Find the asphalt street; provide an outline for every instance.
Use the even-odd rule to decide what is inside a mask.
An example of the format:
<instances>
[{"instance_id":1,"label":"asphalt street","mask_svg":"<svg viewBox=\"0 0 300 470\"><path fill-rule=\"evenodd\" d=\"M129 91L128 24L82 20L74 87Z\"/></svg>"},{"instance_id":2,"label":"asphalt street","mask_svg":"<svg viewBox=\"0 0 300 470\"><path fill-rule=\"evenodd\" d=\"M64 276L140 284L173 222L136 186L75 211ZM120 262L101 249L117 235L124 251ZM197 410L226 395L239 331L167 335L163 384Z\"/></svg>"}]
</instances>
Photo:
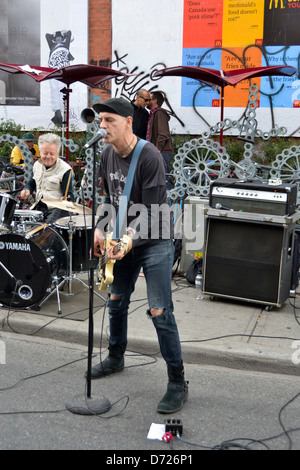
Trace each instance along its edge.
<instances>
[{"instance_id":1,"label":"asphalt street","mask_svg":"<svg viewBox=\"0 0 300 470\"><path fill-rule=\"evenodd\" d=\"M107 459L120 458L125 455L141 459L130 463L137 467L166 453L179 455L187 461L176 462L190 464L198 450L221 449L240 449L277 450L300 449L300 382L298 376L243 370L192 363L186 363L186 376L189 381L189 396L183 408L175 416L161 415L156 412L156 405L165 391L166 383L166 372L164 363L157 354L145 355L136 351L126 353L126 369L122 372L91 383L91 400L96 398L108 400L110 407L106 413L95 415L83 415L71 412L66 406L77 394L86 398L86 382L84 376L87 365L87 348L83 345L45 338L2 332L1 341L5 346L5 364L0 364L0 411L1 417L0 450L101 450L105 464ZM163 442L161 438L149 439L148 434L152 424L164 426L166 418L174 418L182 424L182 432L180 439L176 436L169 442ZM98 360L100 351L94 348L94 361Z\"/></svg>"},{"instance_id":2,"label":"asphalt street","mask_svg":"<svg viewBox=\"0 0 300 470\"><path fill-rule=\"evenodd\" d=\"M115 458L123 454L151 458L171 451L185 457L208 449L300 449L300 379L300 358L299 293L295 292L281 307L267 311L263 305L220 299L213 301L206 295L203 300L195 300L195 289L182 277L173 279L173 303L181 339L186 376L189 383L189 396L183 408L175 416L161 415L156 412L157 404L165 393L167 381L166 367L160 356L154 327L145 314L147 307L145 280L140 275L130 306L128 328L128 348L126 352L126 369L122 372L91 383L91 396L87 397L85 374L87 367L90 295L86 285L74 281L69 292L66 288L60 293L62 313L58 314L58 305L55 293L41 305L40 309L17 310L4 308L0 309L0 411L1 415L0 450L101 450L103 458ZM95 294L93 298L93 364L105 356L109 333L105 297L100 298ZM70 403L76 403L78 394L85 407L97 400L109 405L106 413L85 416L70 411ZM165 419L178 419L183 431L180 439L176 436L169 442L162 441L161 433L165 426ZM161 435L150 440L148 433L157 424ZM131 464L141 466L145 459ZM170 462L178 465L185 461Z\"/></svg>"}]
</instances>

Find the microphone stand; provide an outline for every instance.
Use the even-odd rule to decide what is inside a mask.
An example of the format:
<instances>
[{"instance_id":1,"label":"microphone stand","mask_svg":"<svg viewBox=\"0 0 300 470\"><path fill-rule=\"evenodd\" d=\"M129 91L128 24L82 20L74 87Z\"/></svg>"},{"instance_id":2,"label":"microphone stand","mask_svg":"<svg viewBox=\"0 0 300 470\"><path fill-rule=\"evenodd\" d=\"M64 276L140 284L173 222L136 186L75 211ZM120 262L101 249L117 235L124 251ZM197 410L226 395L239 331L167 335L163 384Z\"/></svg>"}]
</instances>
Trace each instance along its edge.
<instances>
[{"instance_id":1,"label":"microphone stand","mask_svg":"<svg viewBox=\"0 0 300 470\"><path fill-rule=\"evenodd\" d=\"M89 260L90 264L89 285L89 319L88 342L88 363L86 385L86 395L77 395L69 400L66 405L67 409L73 413L84 415L93 415L107 412L111 407L110 401L105 397L91 397L91 369L92 365L93 343L94 330L93 313L94 276L94 270L96 265L96 261L94 255L94 249L93 236L95 228L95 215L96 211L95 202L96 195L95 186L96 162L97 148L97 141L93 143L93 175L92 198L92 227L91 248L90 252L91 256Z\"/></svg>"}]
</instances>

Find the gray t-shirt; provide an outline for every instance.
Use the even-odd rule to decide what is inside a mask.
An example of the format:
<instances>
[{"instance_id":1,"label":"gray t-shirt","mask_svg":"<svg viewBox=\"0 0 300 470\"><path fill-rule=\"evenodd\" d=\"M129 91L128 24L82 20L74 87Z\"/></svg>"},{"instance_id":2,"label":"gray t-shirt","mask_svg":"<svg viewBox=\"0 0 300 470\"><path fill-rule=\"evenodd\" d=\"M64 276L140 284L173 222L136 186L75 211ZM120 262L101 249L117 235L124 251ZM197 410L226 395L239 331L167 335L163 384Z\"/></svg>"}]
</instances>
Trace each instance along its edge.
<instances>
[{"instance_id":1,"label":"gray t-shirt","mask_svg":"<svg viewBox=\"0 0 300 470\"><path fill-rule=\"evenodd\" d=\"M163 158L154 145L148 142L143 148L138 161L136 169L129 201L127 213L127 218L120 234L124 233L124 227L132 227L136 230L136 234L133 240L133 247L149 241L156 241L160 239L170 239L172 236L172 226L169 206L167 200L165 182L165 166ZM133 151L125 158L119 156L114 150L112 145L107 145L102 153L99 171L99 176L103 177L104 188L106 195L104 203L102 207L97 225L102 231L107 230L106 225L111 219L114 220L118 210L133 154Z\"/></svg>"}]
</instances>

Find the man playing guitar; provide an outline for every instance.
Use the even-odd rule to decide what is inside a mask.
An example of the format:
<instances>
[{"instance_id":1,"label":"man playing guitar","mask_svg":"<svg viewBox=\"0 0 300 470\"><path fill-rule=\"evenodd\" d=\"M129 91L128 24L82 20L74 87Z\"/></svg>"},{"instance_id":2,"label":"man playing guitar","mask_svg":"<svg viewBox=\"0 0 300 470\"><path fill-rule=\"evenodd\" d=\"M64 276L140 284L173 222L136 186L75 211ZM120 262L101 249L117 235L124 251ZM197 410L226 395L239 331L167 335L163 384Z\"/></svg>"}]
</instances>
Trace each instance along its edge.
<instances>
[{"instance_id":1,"label":"man playing guitar","mask_svg":"<svg viewBox=\"0 0 300 470\"><path fill-rule=\"evenodd\" d=\"M134 237L126 237L126 243L122 243L119 250L114 249L120 240L112 240L104 246L106 237L107 227L118 211L126 179L135 147L139 139L132 132L133 108L129 101L122 98L112 98L94 106L95 111L99 113L100 126L107 134L102 141L108 144L102 152L100 166L100 175L103 179L106 197L95 229L94 240L94 254L100 258L105 255L109 260L115 260L113 270L113 280L109 287L108 303L110 323L109 354L103 361L93 367L91 371L91 378L99 378L124 370L124 358L127 342L127 318L130 301L141 267L145 276L149 308L146 313L151 319L156 330L162 356L167 364L168 378L167 391L157 407L159 413L173 413L181 408L188 393L188 386L185 380L180 341L176 322L173 311L171 284L174 249L172 237L172 222L166 194L164 161L159 151L149 141L144 146L138 159L127 209L126 226L134 229ZM124 235L123 226L119 238Z\"/></svg>"}]
</instances>

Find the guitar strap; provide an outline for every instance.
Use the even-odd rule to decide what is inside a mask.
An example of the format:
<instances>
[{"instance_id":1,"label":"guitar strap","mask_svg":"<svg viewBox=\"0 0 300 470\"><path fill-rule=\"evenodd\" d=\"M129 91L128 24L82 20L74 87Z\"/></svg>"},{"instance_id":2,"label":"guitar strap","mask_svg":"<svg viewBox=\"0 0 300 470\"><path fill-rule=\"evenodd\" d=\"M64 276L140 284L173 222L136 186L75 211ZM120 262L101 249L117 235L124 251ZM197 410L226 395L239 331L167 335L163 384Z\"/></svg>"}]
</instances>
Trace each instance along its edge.
<instances>
[{"instance_id":1,"label":"guitar strap","mask_svg":"<svg viewBox=\"0 0 300 470\"><path fill-rule=\"evenodd\" d=\"M124 189L122 195L116 220L115 226L112 237L113 240L119 240L120 236L120 228L122 228L127 210L128 204L128 200L130 196L134 176L138 160L141 152L143 148L147 141L143 139L139 139L135 147L129 169Z\"/></svg>"}]
</instances>

